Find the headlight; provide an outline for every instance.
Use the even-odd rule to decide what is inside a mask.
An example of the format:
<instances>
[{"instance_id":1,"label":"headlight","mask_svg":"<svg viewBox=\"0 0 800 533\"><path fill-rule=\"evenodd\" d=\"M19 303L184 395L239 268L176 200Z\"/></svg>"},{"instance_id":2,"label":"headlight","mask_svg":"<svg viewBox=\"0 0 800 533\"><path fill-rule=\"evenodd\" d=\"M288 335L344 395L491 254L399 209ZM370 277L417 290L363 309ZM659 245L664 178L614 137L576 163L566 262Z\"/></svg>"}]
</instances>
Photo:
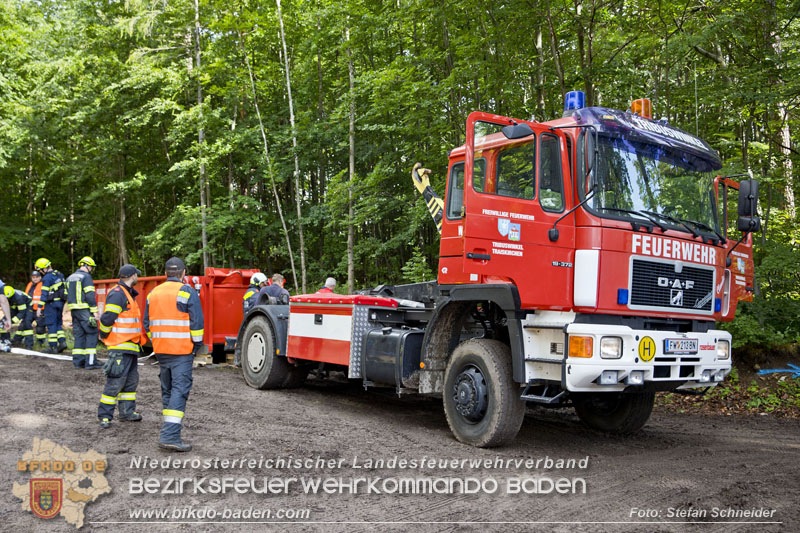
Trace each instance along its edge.
<instances>
[{"instance_id":1,"label":"headlight","mask_svg":"<svg viewBox=\"0 0 800 533\"><path fill-rule=\"evenodd\" d=\"M721 360L727 360L730 356L730 342L727 340L719 340L717 344L717 358Z\"/></svg>"},{"instance_id":2,"label":"headlight","mask_svg":"<svg viewBox=\"0 0 800 533\"><path fill-rule=\"evenodd\" d=\"M622 339L619 337L602 337L600 345L600 356L604 359L619 359L622 355Z\"/></svg>"}]
</instances>

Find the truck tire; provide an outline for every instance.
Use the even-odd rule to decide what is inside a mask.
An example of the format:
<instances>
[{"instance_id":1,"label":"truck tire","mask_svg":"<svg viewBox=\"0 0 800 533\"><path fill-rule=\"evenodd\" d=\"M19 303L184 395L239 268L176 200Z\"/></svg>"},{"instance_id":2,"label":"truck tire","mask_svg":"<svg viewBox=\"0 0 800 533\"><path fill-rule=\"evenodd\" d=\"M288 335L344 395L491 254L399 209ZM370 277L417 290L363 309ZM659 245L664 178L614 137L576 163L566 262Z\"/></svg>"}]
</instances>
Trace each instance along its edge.
<instances>
[{"instance_id":1,"label":"truck tire","mask_svg":"<svg viewBox=\"0 0 800 533\"><path fill-rule=\"evenodd\" d=\"M246 327L243 337L242 354L242 369L245 380L249 386L259 389L275 389L283 387L289 376L290 366L286 359L275 354L275 341L273 329L266 317L256 316L250 320Z\"/></svg>"},{"instance_id":2,"label":"truck tire","mask_svg":"<svg viewBox=\"0 0 800 533\"><path fill-rule=\"evenodd\" d=\"M484 339L471 339L461 343L454 351L446 367L443 394L444 410L448 424L456 439L463 443L478 447L492 447L501 445L514 439L523 423L525 407L519 386L514 382L510 348L499 341Z\"/></svg>"},{"instance_id":3,"label":"truck tire","mask_svg":"<svg viewBox=\"0 0 800 533\"><path fill-rule=\"evenodd\" d=\"M625 393L575 393L571 395L578 417L587 425L598 430L615 434L632 434L639 430L645 425L651 414L653 408L655 393L651 392Z\"/></svg>"}]
</instances>

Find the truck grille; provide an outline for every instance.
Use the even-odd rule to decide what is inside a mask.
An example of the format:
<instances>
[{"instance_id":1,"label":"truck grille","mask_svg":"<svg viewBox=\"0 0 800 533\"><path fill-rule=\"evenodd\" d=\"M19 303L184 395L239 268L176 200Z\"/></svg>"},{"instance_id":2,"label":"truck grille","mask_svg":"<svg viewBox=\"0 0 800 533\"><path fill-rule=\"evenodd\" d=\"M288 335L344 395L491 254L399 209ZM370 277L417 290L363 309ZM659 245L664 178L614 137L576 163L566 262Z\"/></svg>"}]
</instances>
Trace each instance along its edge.
<instances>
[{"instance_id":1,"label":"truck grille","mask_svg":"<svg viewBox=\"0 0 800 533\"><path fill-rule=\"evenodd\" d=\"M714 308L714 269L710 267L697 267L684 264L680 273L675 273L675 263L633 259L631 269L631 294L630 307L656 308L668 311L682 310L712 315Z\"/></svg>"}]
</instances>

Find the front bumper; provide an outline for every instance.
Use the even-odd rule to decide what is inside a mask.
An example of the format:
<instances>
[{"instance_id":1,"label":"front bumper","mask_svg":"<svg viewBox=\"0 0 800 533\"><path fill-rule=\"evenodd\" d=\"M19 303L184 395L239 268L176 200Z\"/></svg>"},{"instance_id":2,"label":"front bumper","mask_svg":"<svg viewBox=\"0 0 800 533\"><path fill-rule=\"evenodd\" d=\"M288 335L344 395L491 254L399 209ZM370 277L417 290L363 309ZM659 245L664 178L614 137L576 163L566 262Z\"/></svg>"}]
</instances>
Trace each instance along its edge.
<instances>
[{"instance_id":1,"label":"front bumper","mask_svg":"<svg viewBox=\"0 0 800 533\"><path fill-rule=\"evenodd\" d=\"M680 333L666 331L636 330L629 327L593 324L572 324L567 326L567 336L593 337L593 353L591 358L566 356L563 375L563 384L567 390L575 392L609 392L642 387L654 387L658 390L682 389L714 386L723 380L730 372L732 364L730 354L725 360L717 357L717 344L719 340L731 341L731 334L720 330L709 330L705 333L692 332ZM664 354L665 339L689 339L698 339L698 351L694 354ZM600 357L600 342L602 337L618 337L622 339L622 356L617 359L604 359ZM644 358L653 357L648 362L642 359L639 348L645 342L655 354L647 353Z\"/></svg>"}]
</instances>

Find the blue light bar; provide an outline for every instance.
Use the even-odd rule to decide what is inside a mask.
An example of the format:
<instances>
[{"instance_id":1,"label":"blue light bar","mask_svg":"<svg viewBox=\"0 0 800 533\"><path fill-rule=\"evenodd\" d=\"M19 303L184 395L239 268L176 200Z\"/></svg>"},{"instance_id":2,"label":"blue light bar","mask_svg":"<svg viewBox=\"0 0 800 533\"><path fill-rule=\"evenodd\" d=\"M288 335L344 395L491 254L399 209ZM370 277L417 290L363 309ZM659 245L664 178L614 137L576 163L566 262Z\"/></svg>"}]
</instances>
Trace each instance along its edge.
<instances>
[{"instance_id":1,"label":"blue light bar","mask_svg":"<svg viewBox=\"0 0 800 533\"><path fill-rule=\"evenodd\" d=\"M618 289L617 294L617 303L620 305L627 305L628 301L628 298L629 294L628 289Z\"/></svg>"},{"instance_id":2,"label":"blue light bar","mask_svg":"<svg viewBox=\"0 0 800 533\"><path fill-rule=\"evenodd\" d=\"M719 298L715 298L715 309L714 307L715 312L720 312L721 310L722 304L722 300Z\"/></svg>"},{"instance_id":3,"label":"blue light bar","mask_svg":"<svg viewBox=\"0 0 800 533\"><path fill-rule=\"evenodd\" d=\"M565 95L564 108L564 112L572 111L581 109L585 107L585 93L582 91L570 91Z\"/></svg>"}]
</instances>

